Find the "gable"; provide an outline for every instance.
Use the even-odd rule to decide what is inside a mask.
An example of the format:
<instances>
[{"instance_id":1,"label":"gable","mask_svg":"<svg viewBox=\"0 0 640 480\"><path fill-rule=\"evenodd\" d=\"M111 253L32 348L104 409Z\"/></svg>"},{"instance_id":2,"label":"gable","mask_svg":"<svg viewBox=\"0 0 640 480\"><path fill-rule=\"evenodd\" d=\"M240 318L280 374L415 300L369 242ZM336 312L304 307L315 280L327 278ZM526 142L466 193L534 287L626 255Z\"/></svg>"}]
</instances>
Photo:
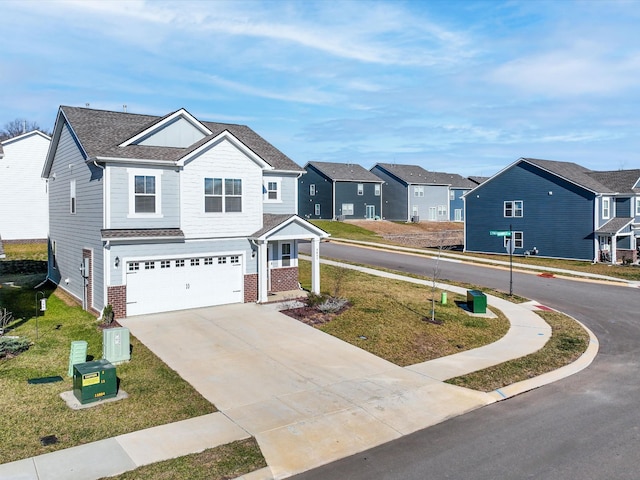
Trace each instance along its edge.
<instances>
[{"instance_id":1,"label":"gable","mask_svg":"<svg viewBox=\"0 0 640 480\"><path fill-rule=\"evenodd\" d=\"M192 123L183 117L178 117L160 128L149 133L133 143L139 145L163 147L168 147L185 148L190 146L199 141L206 136L203 132Z\"/></svg>"}]
</instances>

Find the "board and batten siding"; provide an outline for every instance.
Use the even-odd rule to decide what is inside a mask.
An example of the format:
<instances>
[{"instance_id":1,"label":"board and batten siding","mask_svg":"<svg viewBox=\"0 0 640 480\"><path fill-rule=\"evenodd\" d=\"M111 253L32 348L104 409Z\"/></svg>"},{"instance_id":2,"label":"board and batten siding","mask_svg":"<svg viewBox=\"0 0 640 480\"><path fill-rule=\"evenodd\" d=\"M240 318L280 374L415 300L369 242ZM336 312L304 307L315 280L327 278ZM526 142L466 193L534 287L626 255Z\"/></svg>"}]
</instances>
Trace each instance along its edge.
<instances>
[{"instance_id":1,"label":"board and batten siding","mask_svg":"<svg viewBox=\"0 0 640 480\"><path fill-rule=\"evenodd\" d=\"M0 158L0 232L3 240L43 240L47 238L48 230L48 200L46 179L40 178L50 141L35 131L3 142L4 158Z\"/></svg>"},{"instance_id":2,"label":"board and batten siding","mask_svg":"<svg viewBox=\"0 0 640 480\"><path fill-rule=\"evenodd\" d=\"M298 196L299 200L298 207L298 215L304 218L311 219L327 219L329 220L334 218L333 205L333 182L319 173L313 167L307 166L307 173L301 176L298 182ZM320 215L315 215L315 205L320 204ZM310 195L310 186L315 184L315 195Z\"/></svg>"},{"instance_id":3,"label":"board and batten siding","mask_svg":"<svg viewBox=\"0 0 640 480\"><path fill-rule=\"evenodd\" d=\"M114 244L111 248L111 258L119 257L121 261L118 267L112 262L110 269L111 286L122 285L126 284L126 261L141 261L151 259L161 260L166 259L185 259L224 255L244 255L243 266L244 274L257 273L257 257L252 258L250 242L245 238L236 238L204 241L200 240L170 243L147 244Z\"/></svg>"},{"instance_id":4,"label":"board and batten siding","mask_svg":"<svg viewBox=\"0 0 640 480\"><path fill-rule=\"evenodd\" d=\"M537 249L540 256L547 257L588 260L593 260L594 252L594 194L525 162L520 162L479 186L465 197L465 251L505 254L504 238L490 235L490 230L509 230L510 224L514 230L523 232L523 248L516 249L514 253L521 255L527 250ZM523 218L504 217L504 201L523 200Z\"/></svg>"},{"instance_id":5,"label":"board and batten siding","mask_svg":"<svg viewBox=\"0 0 640 480\"><path fill-rule=\"evenodd\" d=\"M119 164L106 166L109 189L108 209L109 215L106 221L106 228L115 229L164 228L180 228L180 173L175 169L156 167L143 167ZM133 194L130 190L131 181L130 176L137 173L147 175L156 175L156 181L160 181L160 206L161 214L145 216L145 214L131 215L130 208L130 199Z\"/></svg>"},{"instance_id":6,"label":"board and batten siding","mask_svg":"<svg viewBox=\"0 0 640 480\"><path fill-rule=\"evenodd\" d=\"M383 180L382 191L382 217L387 220L408 221L410 218L410 212L408 208L407 191L407 185L396 177L389 174L382 168L376 166L371 169L371 172Z\"/></svg>"},{"instance_id":7,"label":"board and batten siding","mask_svg":"<svg viewBox=\"0 0 640 480\"><path fill-rule=\"evenodd\" d=\"M187 163L181 173L181 226L186 238L205 238L247 236L262 228L263 199L262 168L227 140L223 139ZM242 179L242 212L227 212L213 213L204 211L204 178Z\"/></svg>"},{"instance_id":8,"label":"board and batten siding","mask_svg":"<svg viewBox=\"0 0 640 480\"><path fill-rule=\"evenodd\" d=\"M104 275L103 254L100 230L103 225L103 170L92 163L86 163L82 154L65 124L62 130L59 144L53 160L49 185L49 237L51 246L55 241L55 266L52 258L49 259L49 276L77 299L82 300L84 286L80 270L84 249L92 250L92 303L88 305L100 311L104 304ZM71 179L76 181L76 213L72 215L70 207Z\"/></svg>"},{"instance_id":9,"label":"board and batten siding","mask_svg":"<svg viewBox=\"0 0 640 480\"><path fill-rule=\"evenodd\" d=\"M263 212L271 214L297 214L297 184L298 180L297 175L273 174L265 172L263 178L263 184L265 189L269 181L274 181L279 182L280 192L280 197L279 201L271 201L264 198L263 205Z\"/></svg>"}]
</instances>

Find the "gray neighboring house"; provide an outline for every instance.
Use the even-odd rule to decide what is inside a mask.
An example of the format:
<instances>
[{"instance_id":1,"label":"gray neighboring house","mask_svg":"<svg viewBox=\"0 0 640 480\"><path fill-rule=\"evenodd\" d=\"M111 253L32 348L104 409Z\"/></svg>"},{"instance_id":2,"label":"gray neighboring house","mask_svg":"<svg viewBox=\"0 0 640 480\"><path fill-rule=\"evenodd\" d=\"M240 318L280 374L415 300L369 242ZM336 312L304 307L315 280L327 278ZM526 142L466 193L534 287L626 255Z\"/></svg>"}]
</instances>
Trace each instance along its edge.
<instances>
[{"instance_id":1,"label":"gray neighboring house","mask_svg":"<svg viewBox=\"0 0 640 480\"><path fill-rule=\"evenodd\" d=\"M382 163L377 163L370 171L384 181L382 211L384 219L398 221L448 221L450 217L449 213L450 195L449 190L450 180L447 175L428 171L419 166Z\"/></svg>"},{"instance_id":2,"label":"gray neighboring house","mask_svg":"<svg viewBox=\"0 0 640 480\"><path fill-rule=\"evenodd\" d=\"M232 303L268 301L269 293L298 289L298 241L310 241L312 246L312 291L320 293L319 244L328 234L296 215L298 177L304 173L303 169L247 126L200 121L182 108L163 117L63 106L58 111L51 144L42 173L49 186L49 249L48 278L80 301L85 309L99 314L106 305L112 305L116 318L136 315Z\"/></svg>"},{"instance_id":3,"label":"gray neighboring house","mask_svg":"<svg viewBox=\"0 0 640 480\"><path fill-rule=\"evenodd\" d=\"M307 173L299 178L299 191L298 214L304 218L317 219L379 219L382 215L382 180L358 164L348 164L329 162L308 162L304 168Z\"/></svg>"}]
</instances>

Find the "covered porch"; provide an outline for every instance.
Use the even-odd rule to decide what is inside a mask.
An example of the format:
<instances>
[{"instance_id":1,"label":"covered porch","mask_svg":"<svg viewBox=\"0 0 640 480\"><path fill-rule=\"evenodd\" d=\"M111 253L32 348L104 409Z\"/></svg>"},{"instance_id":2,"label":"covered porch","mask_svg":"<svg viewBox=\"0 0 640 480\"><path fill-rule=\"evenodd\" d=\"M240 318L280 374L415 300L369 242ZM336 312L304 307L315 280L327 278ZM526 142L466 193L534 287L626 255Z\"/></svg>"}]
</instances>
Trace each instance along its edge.
<instances>
[{"instance_id":1,"label":"covered porch","mask_svg":"<svg viewBox=\"0 0 640 480\"><path fill-rule=\"evenodd\" d=\"M633 218L629 218L615 217L597 230L595 233L597 241L597 261L604 263L609 263L614 264L624 262L634 263L638 261L637 246L637 239L632 228Z\"/></svg>"},{"instance_id":2,"label":"covered porch","mask_svg":"<svg viewBox=\"0 0 640 480\"><path fill-rule=\"evenodd\" d=\"M319 253L320 243L323 238L328 238L329 234L307 221L296 215L287 215L265 214L262 229L250 237L257 259L258 270L257 277L257 303L267 303L273 301L275 294L295 292L298 287L298 245L300 241L309 241L311 245L312 274L311 279L311 292L320 294L320 257Z\"/></svg>"}]
</instances>

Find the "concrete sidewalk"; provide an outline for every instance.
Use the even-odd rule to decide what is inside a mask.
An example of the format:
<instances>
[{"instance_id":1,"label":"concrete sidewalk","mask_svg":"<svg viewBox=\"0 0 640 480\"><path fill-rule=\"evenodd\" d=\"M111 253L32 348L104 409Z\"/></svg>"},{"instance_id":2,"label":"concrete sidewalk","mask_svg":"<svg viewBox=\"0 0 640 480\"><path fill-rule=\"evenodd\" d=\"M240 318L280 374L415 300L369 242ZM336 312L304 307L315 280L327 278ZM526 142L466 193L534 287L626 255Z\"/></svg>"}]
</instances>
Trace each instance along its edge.
<instances>
[{"instance_id":1,"label":"concrete sidewalk","mask_svg":"<svg viewBox=\"0 0 640 480\"><path fill-rule=\"evenodd\" d=\"M539 379L533 379L488 394L446 384L442 380L535 352L550 338L550 327L532 312L537 304L517 305L488 295L488 304L502 310L512 324L506 336L493 344L447 357L402 368L280 313L277 305L240 304L131 318L122 322L132 333L219 409L217 413L112 438L0 466L0 478L15 480L91 480L124 472L146 464L195 452L251 436L256 438L269 466L245 476L246 480L262 480L283 478L365 450L472 410L565 376L587 366L597 353L597 341L594 336L587 352L578 362ZM345 267L414 283L432 283L361 267L340 264ZM463 294L466 290L446 285L437 285L443 289Z\"/></svg>"}]
</instances>

